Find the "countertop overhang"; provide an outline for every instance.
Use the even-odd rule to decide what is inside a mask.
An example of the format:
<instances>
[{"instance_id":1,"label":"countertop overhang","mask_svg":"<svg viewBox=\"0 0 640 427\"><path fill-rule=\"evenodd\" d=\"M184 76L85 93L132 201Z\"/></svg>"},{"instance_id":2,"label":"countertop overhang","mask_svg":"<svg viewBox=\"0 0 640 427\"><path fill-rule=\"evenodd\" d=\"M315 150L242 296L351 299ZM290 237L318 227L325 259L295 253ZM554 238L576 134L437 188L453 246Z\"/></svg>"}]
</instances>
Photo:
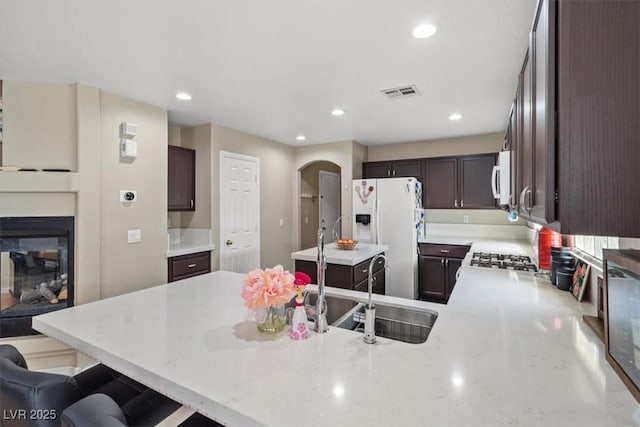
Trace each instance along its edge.
<instances>
[{"instance_id":1,"label":"countertop overhang","mask_svg":"<svg viewBox=\"0 0 640 427\"><path fill-rule=\"evenodd\" d=\"M448 305L374 295L375 302L437 311L439 315L426 344L410 344L379 338L376 345L363 344L361 333L331 327L327 334L314 334L306 341L294 342L283 333L274 337L259 334L240 297L243 275L220 271L35 317L34 328L81 351L222 423L233 425L570 425L635 425L633 418L638 404L605 360L603 344L581 320L581 307L569 293L555 289L548 280L532 274L464 266ZM345 296L355 292L328 288L326 293ZM494 251L506 252L493 243Z\"/></svg>"},{"instance_id":2,"label":"countertop overhang","mask_svg":"<svg viewBox=\"0 0 640 427\"><path fill-rule=\"evenodd\" d=\"M352 250L344 250L338 249L334 243L329 243L325 245L325 255L329 264L337 264L350 266L354 266L374 256L382 253L388 250L388 246L368 243L360 243ZM292 259L297 260L316 262L318 252L316 247L311 248L291 253Z\"/></svg>"}]
</instances>

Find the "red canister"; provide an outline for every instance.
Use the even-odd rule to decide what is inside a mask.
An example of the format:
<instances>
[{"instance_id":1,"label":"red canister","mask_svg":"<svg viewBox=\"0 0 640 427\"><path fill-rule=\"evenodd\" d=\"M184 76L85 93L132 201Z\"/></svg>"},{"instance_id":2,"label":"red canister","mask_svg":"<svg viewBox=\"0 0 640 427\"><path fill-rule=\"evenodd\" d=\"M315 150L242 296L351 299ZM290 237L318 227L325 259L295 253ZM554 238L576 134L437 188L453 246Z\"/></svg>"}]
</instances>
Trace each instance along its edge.
<instances>
[{"instance_id":1,"label":"red canister","mask_svg":"<svg viewBox=\"0 0 640 427\"><path fill-rule=\"evenodd\" d=\"M542 228L539 233L538 238L538 255L539 269L546 270L550 270L551 264L550 248L553 246L562 246L562 235L547 228Z\"/></svg>"}]
</instances>

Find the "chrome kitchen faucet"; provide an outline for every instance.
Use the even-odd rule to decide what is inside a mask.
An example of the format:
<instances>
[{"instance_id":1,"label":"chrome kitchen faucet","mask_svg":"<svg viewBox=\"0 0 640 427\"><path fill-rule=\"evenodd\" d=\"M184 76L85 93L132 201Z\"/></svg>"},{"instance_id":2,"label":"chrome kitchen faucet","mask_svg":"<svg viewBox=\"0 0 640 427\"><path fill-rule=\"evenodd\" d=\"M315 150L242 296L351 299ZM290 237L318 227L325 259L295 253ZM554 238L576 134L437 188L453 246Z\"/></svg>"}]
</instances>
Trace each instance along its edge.
<instances>
[{"instance_id":1,"label":"chrome kitchen faucet","mask_svg":"<svg viewBox=\"0 0 640 427\"><path fill-rule=\"evenodd\" d=\"M375 305L372 304L373 269L376 261L381 258L384 259L385 265L385 269L389 268L386 257L381 254L377 254L371 261L369 265L368 284L368 302L365 308L365 330L363 338L363 341L368 344L373 344L376 342L375 329Z\"/></svg>"},{"instance_id":2,"label":"chrome kitchen faucet","mask_svg":"<svg viewBox=\"0 0 640 427\"><path fill-rule=\"evenodd\" d=\"M316 303L314 331L324 333L328 331L327 316L327 304L325 298L325 273L327 261L324 252L324 231L321 227L318 231L317 240L317 250L318 254L317 259L317 275L318 295Z\"/></svg>"}]
</instances>

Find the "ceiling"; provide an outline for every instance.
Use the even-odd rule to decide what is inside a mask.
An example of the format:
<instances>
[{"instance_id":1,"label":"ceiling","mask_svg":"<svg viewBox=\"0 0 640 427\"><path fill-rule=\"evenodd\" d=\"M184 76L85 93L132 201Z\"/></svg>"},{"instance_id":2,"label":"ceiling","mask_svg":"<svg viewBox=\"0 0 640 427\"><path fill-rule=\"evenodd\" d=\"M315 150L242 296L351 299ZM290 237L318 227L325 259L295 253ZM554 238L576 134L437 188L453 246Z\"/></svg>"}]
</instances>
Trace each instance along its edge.
<instances>
[{"instance_id":1,"label":"ceiling","mask_svg":"<svg viewBox=\"0 0 640 427\"><path fill-rule=\"evenodd\" d=\"M536 0L344 1L28 1L1 0L0 5L0 79L78 82L168 109L171 124L183 126L216 123L291 145L302 145L352 139L367 145L424 140L503 131L526 46ZM380 90L415 83L422 96L396 100L385 99ZM440 30L431 38L417 40L410 35L414 27L427 21L436 23ZM192 102L177 101L175 93L184 90L193 96ZM338 118L329 113L338 106L346 112ZM464 117L455 123L447 118L456 111ZM301 133L308 138L302 143L294 138Z\"/></svg>"}]
</instances>

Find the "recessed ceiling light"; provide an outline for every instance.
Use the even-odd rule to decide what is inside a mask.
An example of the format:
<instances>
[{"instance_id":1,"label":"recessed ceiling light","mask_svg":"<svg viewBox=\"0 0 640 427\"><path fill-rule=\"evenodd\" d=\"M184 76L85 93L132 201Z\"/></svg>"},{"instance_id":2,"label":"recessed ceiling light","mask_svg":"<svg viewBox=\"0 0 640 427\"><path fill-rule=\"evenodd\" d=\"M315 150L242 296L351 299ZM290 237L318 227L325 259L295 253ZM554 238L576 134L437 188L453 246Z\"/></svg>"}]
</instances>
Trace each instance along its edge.
<instances>
[{"instance_id":1,"label":"recessed ceiling light","mask_svg":"<svg viewBox=\"0 0 640 427\"><path fill-rule=\"evenodd\" d=\"M184 101L190 101L192 98L193 97L189 94L185 92L179 92L175 95L177 99Z\"/></svg>"},{"instance_id":2,"label":"recessed ceiling light","mask_svg":"<svg viewBox=\"0 0 640 427\"><path fill-rule=\"evenodd\" d=\"M336 116L340 116L344 115L344 111L341 109L337 108L331 111L332 116L333 115Z\"/></svg>"},{"instance_id":3,"label":"recessed ceiling light","mask_svg":"<svg viewBox=\"0 0 640 427\"><path fill-rule=\"evenodd\" d=\"M414 29L412 33L413 37L418 39L427 38L432 36L436 33L437 29L437 27L433 24L422 24Z\"/></svg>"},{"instance_id":4,"label":"recessed ceiling light","mask_svg":"<svg viewBox=\"0 0 640 427\"><path fill-rule=\"evenodd\" d=\"M453 121L460 120L462 117L463 116L459 113L454 113L449 116L449 120Z\"/></svg>"},{"instance_id":5,"label":"recessed ceiling light","mask_svg":"<svg viewBox=\"0 0 640 427\"><path fill-rule=\"evenodd\" d=\"M298 135L297 137L296 135L296 140L301 141L305 141L306 139L307 138L303 135Z\"/></svg>"}]
</instances>

